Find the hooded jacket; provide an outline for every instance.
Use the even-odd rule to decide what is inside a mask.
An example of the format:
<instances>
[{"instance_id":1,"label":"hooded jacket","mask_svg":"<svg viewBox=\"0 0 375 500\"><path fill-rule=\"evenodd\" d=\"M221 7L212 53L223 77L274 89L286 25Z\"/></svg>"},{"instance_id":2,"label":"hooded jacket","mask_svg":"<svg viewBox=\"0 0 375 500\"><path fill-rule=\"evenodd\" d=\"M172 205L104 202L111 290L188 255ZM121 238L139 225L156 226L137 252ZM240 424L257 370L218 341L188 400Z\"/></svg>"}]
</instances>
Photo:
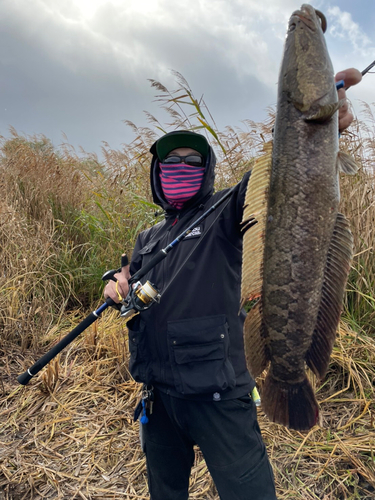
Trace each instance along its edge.
<instances>
[{"instance_id":1,"label":"hooded jacket","mask_svg":"<svg viewBox=\"0 0 375 500\"><path fill-rule=\"evenodd\" d=\"M255 384L246 367L243 340L243 325L246 314L243 310L239 311L242 255L242 235L240 226L249 172L235 187L232 195L195 228L157 265L142 279L154 284L161 292L161 301L128 321L130 360L130 372L136 381L151 384L172 395L185 398L213 400L237 398L250 392ZM130 273L133 274L150 261L155 254L170 243L225 194L228 190L213 193L216 159L211 146L206 160L205 171L200 190L179 212L169 204L164 197L159 176L160 171L155 144L150 148L153 155L150 174L153 199L165 212L165 220L139 234L131 259Z\"/></svg>"}]
</instances>

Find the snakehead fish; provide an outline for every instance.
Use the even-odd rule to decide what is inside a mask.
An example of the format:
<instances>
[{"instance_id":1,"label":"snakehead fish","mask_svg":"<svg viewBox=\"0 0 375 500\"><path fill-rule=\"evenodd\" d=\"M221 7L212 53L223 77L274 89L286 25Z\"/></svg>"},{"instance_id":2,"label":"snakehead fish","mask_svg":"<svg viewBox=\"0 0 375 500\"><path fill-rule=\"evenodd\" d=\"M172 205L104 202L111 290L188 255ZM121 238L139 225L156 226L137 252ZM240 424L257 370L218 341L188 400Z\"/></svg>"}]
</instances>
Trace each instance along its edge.
<instances>
[{"instance_id":1,"label":"snakehead fish","mask_svg":"<svg viewBox=\"0 0 375 500\"><path fill-rule=\"evenodd\" d=\"M272 156L270 151L256 161L248 185L243 218L244 233L242 283L242 305L249 301L256 301L246 318L244 329L244 339L247 364L253 376L257 377L268 367L262 391L262 405L265 413L273 421L298 430L306 430L316 424L318 419L318 405L311 385L306 374L306 365L321 379L325 374L334 342L352 255L352 237L347 220L338 212L339 198L339 170L352 174L356 172L355 162L348 156L338 152L338 99L333 70L323 34L326 28L326 18L310 5L302 5L301 9L293 13L290 19L278 84L278 97Z\"/></svg>"}]
</instances>

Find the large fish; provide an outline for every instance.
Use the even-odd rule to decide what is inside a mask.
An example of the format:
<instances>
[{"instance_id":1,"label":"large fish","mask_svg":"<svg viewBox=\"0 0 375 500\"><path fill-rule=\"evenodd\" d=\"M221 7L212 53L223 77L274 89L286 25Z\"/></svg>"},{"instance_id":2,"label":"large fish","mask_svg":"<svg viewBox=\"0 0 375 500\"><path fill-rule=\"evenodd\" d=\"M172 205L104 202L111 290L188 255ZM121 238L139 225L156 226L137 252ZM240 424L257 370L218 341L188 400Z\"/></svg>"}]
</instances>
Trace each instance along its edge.
<instances>
[{"instance_id":1,"label":"large fish","mask_svg":"<svg viewBox=\"0 0 375 500\"><path fill-rule=\"evenodd\" d=\"M352 255L352 237L347 220L338 212L339 200L339 170L355 174L356 166L352 159L338 152L338 97L334 79L334 73L323 35L326 25L325 17L310 5L302 5L301 9L293 13L290 19L278 84L278 98L272 156L270 152L256 161L248 186L243 219L244 231L242 286L242 305L250 300L257 301L245 320L244 333L245 350L248 366L253 376L258 376L269 366L262 392L262 405L265 413L273 421L298 430L310 429L318 421L318 405L312 388L306 374L306 364L319 378L323 377L327 369L341 312L343 297Z\"/></svg>"}]
</instances>

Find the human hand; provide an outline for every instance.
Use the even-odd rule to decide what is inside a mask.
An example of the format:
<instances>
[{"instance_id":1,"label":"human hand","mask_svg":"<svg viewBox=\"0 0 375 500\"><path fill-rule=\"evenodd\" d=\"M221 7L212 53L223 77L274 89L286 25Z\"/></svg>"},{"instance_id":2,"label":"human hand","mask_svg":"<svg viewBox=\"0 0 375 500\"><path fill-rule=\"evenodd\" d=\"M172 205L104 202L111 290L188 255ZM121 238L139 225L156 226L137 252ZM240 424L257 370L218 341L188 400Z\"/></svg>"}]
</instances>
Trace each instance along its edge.
<instances>
[{"instance_id":1,"label":"human hand","mask_svg":"<svg viewBox=\"0 0 375 500\"><path fill-rule=\"evenodd\" d=\"M339 100L344 100L343 105L339 109L339 131L341 132L350 126L353 120L353 115L349 112L348 105L346 98L346 89L360 82L362 78L361 72L354 68L350 68L343 71L341 71L335 75L335 81L344 80L345 86L344 88L338 90L338 94Z\"/></svg>"},{"instance_id":2,"label":"human hand","mask_svg":"<svg viewBox=\"0 0 375 500\"><path fill-rule=\"evenodd\" d=\"M113 274L115 279L116 277L117 282L112 281L112 280L108 282L104 289L104 297L106 298L110 297L115 303L119 303L120 299L118 294L120 294L123 299L128 295L129 290L129 286L128 281L131 277L129 269L129 264L122 267L121 272Z\"/></svg>"}]
</instances>

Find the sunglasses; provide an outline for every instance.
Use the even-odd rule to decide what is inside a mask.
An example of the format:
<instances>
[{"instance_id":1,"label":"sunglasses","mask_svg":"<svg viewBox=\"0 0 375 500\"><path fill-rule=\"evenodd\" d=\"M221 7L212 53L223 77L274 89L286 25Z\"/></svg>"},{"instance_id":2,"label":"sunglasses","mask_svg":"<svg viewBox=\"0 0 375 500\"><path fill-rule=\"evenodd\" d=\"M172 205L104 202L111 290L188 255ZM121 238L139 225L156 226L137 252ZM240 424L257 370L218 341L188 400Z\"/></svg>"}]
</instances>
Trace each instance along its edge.
<instances>
[{"instance_id":1,"label":"sunglasses","mask_svg":"<svg viewBox=\"0 0 375 500\"><path fill-rule=\"evenodd\" d=\"M192 154L185 156L181 156L173 154L173 155L166 157L162 162L163 164L168 165L183 163L184 163L191 166L203 167L204 165L204 161L202 157L198 155L194 155Z\"/></svg>"}]
</instances>

